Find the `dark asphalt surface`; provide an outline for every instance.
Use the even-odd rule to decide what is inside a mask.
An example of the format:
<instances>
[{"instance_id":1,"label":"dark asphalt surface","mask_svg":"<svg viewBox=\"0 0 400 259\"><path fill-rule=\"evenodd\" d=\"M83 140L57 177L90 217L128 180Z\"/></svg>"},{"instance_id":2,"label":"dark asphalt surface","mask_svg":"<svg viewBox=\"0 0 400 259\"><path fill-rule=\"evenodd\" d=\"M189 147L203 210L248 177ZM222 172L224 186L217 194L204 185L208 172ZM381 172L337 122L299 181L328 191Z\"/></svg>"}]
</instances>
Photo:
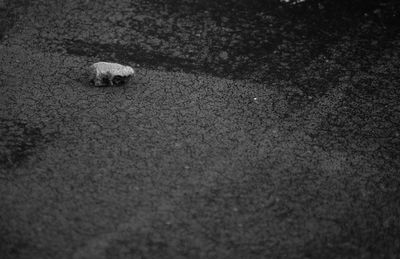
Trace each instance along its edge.
<instances>
[{"instance_id":1,"label":"dark asphalt surface","mask_svg":"<svg viewBox=\"0 0 400 259\"><path fill-rule=\"evenodd\" d=\"M400 250L400 51L399 28L393 10L396 4L366 9L359 20L335 19L336 24L323 12L328 6L316 5L323 19L302 3L295 6L239 1L220 4L209 1L84 1L0 1L0 258L287 258L399 258ZM86 67L96 61L114 61L134 66L138 75L126 86L97 88L90 86L84 72Z\"/></svg>"}]
</instances>

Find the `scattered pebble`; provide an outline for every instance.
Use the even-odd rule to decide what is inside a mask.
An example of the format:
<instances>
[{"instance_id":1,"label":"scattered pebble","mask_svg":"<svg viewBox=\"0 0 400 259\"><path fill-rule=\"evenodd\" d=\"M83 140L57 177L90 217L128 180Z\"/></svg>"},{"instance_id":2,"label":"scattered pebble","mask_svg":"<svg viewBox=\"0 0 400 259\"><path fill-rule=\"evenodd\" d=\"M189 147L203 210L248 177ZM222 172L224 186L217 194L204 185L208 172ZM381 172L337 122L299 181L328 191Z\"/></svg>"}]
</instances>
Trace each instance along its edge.
<instances>
[{"instance_id":1,"label":"scattered pebble","mask_svg":"<svg viewBox=\"0 0 400 259\"><path fill-rule=\"evenodd\" d=\"M219 55L219 57L223 60L227 60L228 58L228 53L225 51L221 51Z\"/></svg>"}]
</instances>

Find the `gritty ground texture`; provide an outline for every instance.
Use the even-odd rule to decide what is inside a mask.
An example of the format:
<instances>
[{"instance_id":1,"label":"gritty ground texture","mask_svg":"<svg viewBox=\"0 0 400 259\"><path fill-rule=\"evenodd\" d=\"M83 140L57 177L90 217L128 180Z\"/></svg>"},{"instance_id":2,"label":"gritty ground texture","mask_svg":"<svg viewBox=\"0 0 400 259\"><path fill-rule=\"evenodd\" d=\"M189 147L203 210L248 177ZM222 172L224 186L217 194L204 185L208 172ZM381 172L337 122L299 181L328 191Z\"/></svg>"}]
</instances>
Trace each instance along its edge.
<instances>
[{"instance_id":1,"label":"gritty ground texture","mask_svg":"<svg viewBox=\"0 0 400 259\"><path fill-rule=\"evenodd\" d=\"M74 258L398 258L400 251L400 44L397 2L388 0L359 9L349 5L331 6L323 1L292 4L233 1L218 5L212 1L84 1L0 1L0 258ZM120 62L134 67L137 75L124 87L92 88L82 71L99 60Z\"/></svg>"}]
</instances>

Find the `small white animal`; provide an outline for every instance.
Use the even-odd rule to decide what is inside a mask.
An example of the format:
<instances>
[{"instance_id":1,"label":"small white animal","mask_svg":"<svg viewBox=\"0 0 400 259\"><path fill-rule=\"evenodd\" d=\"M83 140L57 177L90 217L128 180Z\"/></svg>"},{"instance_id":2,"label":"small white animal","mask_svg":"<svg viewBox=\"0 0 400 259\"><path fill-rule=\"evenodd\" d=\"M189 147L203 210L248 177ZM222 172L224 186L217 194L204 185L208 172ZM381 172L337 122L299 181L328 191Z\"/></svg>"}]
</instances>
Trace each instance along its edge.
<instances>
[{"instance_id":1,"label":"small white animal","mask_svg":"<svg viewBox=\"0 0 400 259\"><path fill-rule=\"evenodd\" d=\"M89 72L90 82L96 86L121 85L129 81L130 78L134 75L134 71L132 67L119 64L115 63L103 62L97 62L89 67Z\"/></svg>"}]
</instances>

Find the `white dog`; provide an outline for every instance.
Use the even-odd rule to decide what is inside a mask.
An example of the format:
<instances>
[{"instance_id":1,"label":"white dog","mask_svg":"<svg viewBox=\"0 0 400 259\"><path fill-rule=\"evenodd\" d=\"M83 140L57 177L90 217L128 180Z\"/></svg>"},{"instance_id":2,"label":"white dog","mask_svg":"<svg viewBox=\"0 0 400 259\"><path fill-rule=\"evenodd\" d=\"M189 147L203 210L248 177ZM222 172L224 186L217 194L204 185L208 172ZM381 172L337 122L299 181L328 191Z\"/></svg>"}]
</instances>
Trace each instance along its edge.
<instances>
[{"instance_id":1,"label":"white dog","mask_svg":"<svg viewBox=\"0 0 400 259\"><path fill-rule=\"evenodd\" d=\"M132 67L122 65L115 63L102 62L98 62L90 66L89 70L90 82L96 86L121 85L129 81L130 78L134 75L134 71Z\"/></svg>"}]
</instances>

